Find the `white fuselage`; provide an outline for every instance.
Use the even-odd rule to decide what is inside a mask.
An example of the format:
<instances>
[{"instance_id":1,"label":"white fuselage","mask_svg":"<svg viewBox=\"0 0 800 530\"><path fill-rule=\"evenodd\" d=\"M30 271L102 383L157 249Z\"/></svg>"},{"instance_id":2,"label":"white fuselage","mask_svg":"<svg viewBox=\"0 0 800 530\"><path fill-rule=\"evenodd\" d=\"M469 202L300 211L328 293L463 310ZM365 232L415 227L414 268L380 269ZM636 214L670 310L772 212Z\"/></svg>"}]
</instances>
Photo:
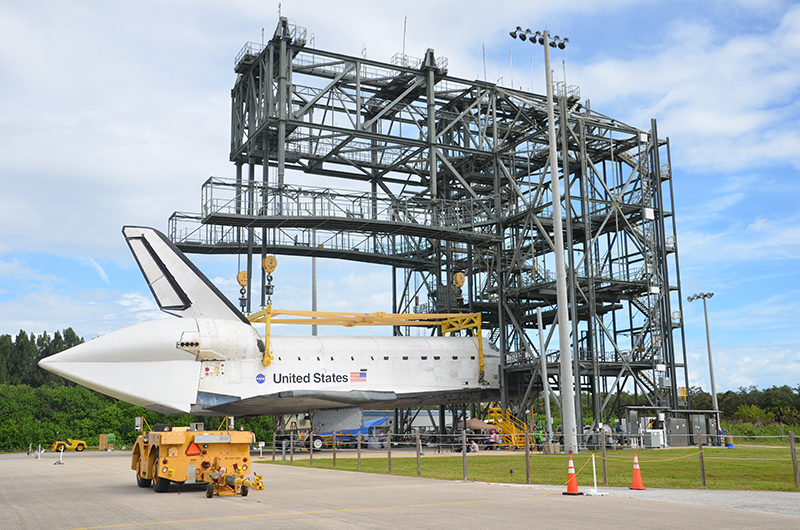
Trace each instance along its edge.
<instances>
[{"instance_id":1,"label":"white fuselage","mask_svg":"<svg viewBox=\"0 0 800 530\"><path fill-rule=\"evenodd\" d=\"M98 338L43 360L42 366L69 379L108 395L161 412L225 412L224 408L204 408L265 396L287 396L266 399L251 410L261 414L277 414L302 408L308 402L297 398L294 403L292 394L371 392L392 392L398 395L427 395L434 400L437 394L497 389L499 385L499 355L495 346L484 339L485 378L481 381L477 339L469 337L407 337L271 336L271 362L264 366L263 339L252 326L233 320L194 318L171 318L142 323Z\"/></svg>"},{"instance_id":2,"label":"white fuselage","mask_svg":"<svg viewBox=\"0 0 800 530\"><path fill-rule=\"evenodd\" d=\"M203 361L200 373L199 391L248 397L288 390L308 389L345 391L350 390L389 390L399 393L433 392L451 389L479 386L479 354L476 339L457 337L408 337L272 336L272 360L269 366L263 366L261 356L223 361ZM498 356L495 350L485 346L485 355L490 362L487 379L499 383Z\"/></svg>"}]
</instances>

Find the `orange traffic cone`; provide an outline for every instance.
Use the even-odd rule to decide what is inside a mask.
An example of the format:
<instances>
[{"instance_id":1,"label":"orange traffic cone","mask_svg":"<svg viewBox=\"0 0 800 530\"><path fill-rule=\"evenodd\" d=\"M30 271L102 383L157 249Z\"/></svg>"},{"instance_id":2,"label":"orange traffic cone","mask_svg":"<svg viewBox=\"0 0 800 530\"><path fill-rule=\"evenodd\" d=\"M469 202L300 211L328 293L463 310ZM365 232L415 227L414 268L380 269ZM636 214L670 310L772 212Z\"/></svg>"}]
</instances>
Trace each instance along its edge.
<instances>
[{"instance_id":1,"label":"orange traffic cone","mask_svg":"<svg viewBox=\"0 0 800 530\"><path fill-rule=\"evenodd\" d=\"M646 489L643 485L637 454L634 454L633 475L632 485L630 489L635 490L644 490Z\"/></svg>"},{"instance_id":2,"label":"orange traffic cone","mask_svg":"<svg viewBox=\"0 0 800 530\"><path fill-rule=\"evenodd\" d=\"M577 480L574 466L571 453L569 459L568 480L567 487L567 491L561 493L564 495L583 495L583 493L579 492L577 484Z\"/></svg>"}]
</instances>

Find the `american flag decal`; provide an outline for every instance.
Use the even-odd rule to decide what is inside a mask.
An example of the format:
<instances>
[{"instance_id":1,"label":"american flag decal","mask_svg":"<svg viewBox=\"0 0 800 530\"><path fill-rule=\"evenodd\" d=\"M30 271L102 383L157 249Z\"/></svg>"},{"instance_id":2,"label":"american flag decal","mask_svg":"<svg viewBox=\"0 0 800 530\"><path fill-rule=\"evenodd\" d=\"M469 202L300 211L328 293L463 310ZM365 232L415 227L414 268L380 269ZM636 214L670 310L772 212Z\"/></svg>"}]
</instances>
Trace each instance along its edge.
<instances>
[{"instance_id":1,"label":"american flag decal","mask_svg":"<svg viewBox=\"0 0 800 530\"><path fill-rule=\"evenodd\" d=\"M355 372L351 372L350 375L350 382L366 382L367 380L367 372L365 371L359 371Z\"/></svg>"}]
</instances>

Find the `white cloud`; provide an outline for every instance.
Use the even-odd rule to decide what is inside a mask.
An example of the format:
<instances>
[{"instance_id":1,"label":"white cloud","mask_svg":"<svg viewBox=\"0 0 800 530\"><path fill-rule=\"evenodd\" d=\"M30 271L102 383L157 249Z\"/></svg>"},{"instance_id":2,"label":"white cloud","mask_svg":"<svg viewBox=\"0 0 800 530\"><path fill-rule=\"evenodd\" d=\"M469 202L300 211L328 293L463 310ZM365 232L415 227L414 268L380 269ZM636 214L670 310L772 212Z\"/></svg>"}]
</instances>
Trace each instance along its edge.
<instances>
[{"instance_id":1,"label":"white cloud","mask_svg":"<svg viewBox=\"0 0 800 530\"><path fill-rule=\"evenodd\" d=\"M782 343L758 343L713 350L715 371L718 388L734 389L743 386L757 385L762 387L788 385L796 387L800 378L800 344ZM764 381L769 381L769 385L759 384Z\"/></svg>"},{"instance_id":2,"label":"white cloud","mask_svg":"<svg viewBox=\"0 0 800 530\"><path fill-rule=\"evenodd\" d=\"M706 267L713 264L721 267L739 266L746 262L768 262L782 260L796 260L800 258L800 215L790 215L770 219L763 217L757 217L749 223L743 222L731 223L718 232L704 232L688 229L680 232L679 244L682 260L694 267Z\"/></svg>"},{"instance_id":3,"label":"white cloud","mask_svg":"<svg viewBox=\"0 0 800 530\"><path fill-rule=\"evenodd\" d=\"M710 331L716 383L718 391L756 384L762 387L787 384L796 386L800 380L800 346L796 331L800 325L800 315L796 301L800 292L796 289L775 293L763 287L770 285L769 278L752 278L755 288L747 290L746 286L733 284L723 281L706 289L715 293L714 298L708 301ZM703 306L699 301L684 306L684 326L687 336L687 356L689 360L691 386L698 385L709 391L707 344ZM746 290L749 294L745 298L736 295L737 290ZM780 280L783 284L791 283L791 277Z\"/></svg>"},{"instance_id":4,"label":"white cloud","mask_svg":"<svg viewBox=\"0 0 800 530\"><path fill-rule=\"evenodd\" d=\"M217 170L228 170L227 153L229 99L224 87L234 79L229 62L224 76L197 75L215 64L217 54L209 51L213 46L225 47L217 33L201 31L197 17L173 7L163 21L153 22L152 13L101 3L93 7L51 3L46 9L4 9L9 16L0 18L0 47L4 50L25 49L25 53L0 54L0 95L15 104L4 106L0 136L0 169L6 185L0 211L0 238L8 249L28 251L45 248L65 256L79 248L97 256L120 258L125 246L119 244L118 229L127 222L163 226L172 209L197 210L200 183Z\"/></svg>"},{"instance_id":5,"label":"white cloud","mask_svg":"<svg viewBox=\"0 0 800 530\"><path fill-rule=\"evenodd\" d=\"M682 262L694 268L713 266L731 269L757 261L771 263L800 258L800 217L791 198L800 195L800 189L791 171L764 175L756 174L736 174L728 176L716 176L681 184L683 197L677 209L678 223L678 243Z\"/></svg>"},{"instance_id":6,"label":"white cloud","mask_svg":"<svg viewBox=\"0 0 800 530\"><path fill-rule=\"evenodd\" d=\"M2 322L2 333L12 333L16 330L22 329L31 332L40 333L44 331L51 333L71 326L79 335L87 339L113 331L143 321L167 316L155 310L148 311L144 298L136 299L143 295L131 294L123 294L107 289L77 290L62 292L43 286L42 288L25 293L24 297L9 301L0 304L0 322Z\"/></svg>"},{"instance_id":7,"label":"white cloud","mask_svg":"<svg viewBox=\"0 0 800 530\"><path fill-rule=\"evenodd\" d=\"M7 280L19 280L26 283L31 282L40 282L53 283L62 282L63 280L54 274L40 271L30 267L22 260L13 256L9 261L0 261L0 278Z\"/></svg>"},{"instance_id":8,"label":"white cloud","mask_svg":"<svg viewBox=\"0 0 800 530\"><path fill-rule=\"evenodd\" d=\"M135 293L121 293L115 303L121 306L119 313L112 313L105 316L103 320L110 320L132 318L137 322L141 322L166 317L166 315L160 311L157 304L149 294Z\"/></svg>"},{"instance_id":9,"label":"white cloud","mask_svg":"<svg viewBox=\"0 0 800 530\"><path fill-rule=\"evenodd\" d=\"M98 264L93 258L87 256L79 258L82 263L89 266L95 270L106 284L110 284L110 281L103 267Z\"/></svg>"},{"instance_id":10,"label":"white cloud","mask_svg":"<svg viewBox=\"0 0 800 530\"><path fill-rule=\"evenodd\" d=\"M577 68L578 84L590 88L592 101L620 110L630 123L647 123L652 116L659 118L659 131L668 131L678 167L708 170L760 165L767 159L772 163L783 161L800 168L800 135L795 124L799 113L795 99L800 87L800 6L793 6L784 15L779 24L763 32L719 34L711 22L674 20L666 42L657 50L629 59L610 58Z\"/></svg>"}]
</instances>

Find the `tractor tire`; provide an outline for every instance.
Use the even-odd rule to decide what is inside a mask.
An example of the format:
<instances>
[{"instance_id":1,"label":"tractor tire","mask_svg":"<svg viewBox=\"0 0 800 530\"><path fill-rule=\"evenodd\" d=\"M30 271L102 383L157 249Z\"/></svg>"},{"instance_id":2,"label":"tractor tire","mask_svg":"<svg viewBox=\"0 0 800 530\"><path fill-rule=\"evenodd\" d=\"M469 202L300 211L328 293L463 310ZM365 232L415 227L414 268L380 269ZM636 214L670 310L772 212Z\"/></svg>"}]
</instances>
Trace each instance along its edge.
<instances>
[{"instance_id":1,"label":"tractor tire","mask_svg":"<svg viewBox=\"0 0 800 530\"><path fill-rule=\"evenodd\" d=\"M56 451L59 452L64 451L66 447L65 446L64 444L60 444L56 446Z\"/></svg>"},{"instance_id":2,"label":"tractor tire","mask_svg":"<svg viewBox=\"0 0 800 530\"><path fill-rule=\"evenodd\" d=\"M170 482L168 479L162 478L158 476L159 456L159 451L157 447L153 458L152 473L151 471L152 479L152 483L154 491L158 493L163 493L168 491Z\"/></svg>"},{"instance_id":3,"label":"tractor tire","mask_svg":"<svg viewBox=\"0 0 800 530\"><path fill-rule=\"evenodd\" d=\"M84 451L85 447L83 444L78 444L76 447L76 451L79 452L80 452Z\"/></svg>"},{"instance_id":4,"label":"tractor tire","mask_svg":"<svg viewBox=\"0 0 800 530\"><path fill-rule=\"evenodd\" d=\"M156 493L163 493L168 491L171 481L167 479L159 477L156 475L153 479L153 488Z\"/></svg>"},{"instance_id":5,"label":"tractor tire","mask_svg":"<svg viewBox=\"0 0 800 530\"><path fill-rule=\"evenodd\" d=\"M152 480L148 478L141 477L141 455L140 453L137 460L136 471L137 471L136 475L137 485L141 488L146 488L151 486Z\"/></svg>"},{"instance_id":6,"label":"tractor tire","mask_svg":"<svg viewBox=\"0 0 800 530\"><path fill-rule=\"evenodd\" d=\"M248 495L249 491L249 490L248 486L243 485L242 487L241 485L241 495L242 497L246 497Z\"/></svg>"},{"instance_id":7,"label":"tractor tire","mask_svg":"<svg viewBox=\"0 0 800 530\"><path fill-rule=\"evenodd\" d=\"M207 498L212 498L214 494L214 484L208 484L207 488L206 489L206 494Z\"/></svg>"}]
</instances>

